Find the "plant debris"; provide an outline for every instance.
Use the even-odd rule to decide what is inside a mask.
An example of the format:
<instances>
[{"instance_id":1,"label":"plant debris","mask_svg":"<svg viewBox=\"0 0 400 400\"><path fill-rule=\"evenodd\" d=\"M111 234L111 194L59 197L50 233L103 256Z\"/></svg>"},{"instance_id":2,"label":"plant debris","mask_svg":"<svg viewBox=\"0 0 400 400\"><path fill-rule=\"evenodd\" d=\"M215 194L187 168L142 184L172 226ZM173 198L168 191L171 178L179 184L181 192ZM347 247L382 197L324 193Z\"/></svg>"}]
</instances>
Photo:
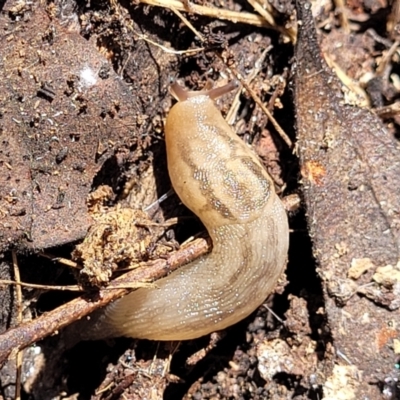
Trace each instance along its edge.
<instances>
[{"instance_id":1,"label":"plant debris","mask_svg":"<svg viewBox=\"0 0 400 400\"><path fill-rule=\"evenodd\" d=\"M83 266L79 273L80 284L98 287L106 285L109 281L113 273L119 269L131 269L138 266L139 262L157 259L165 256L175 246L164 244L159 240L165 234L165 228L154 223L145 212L118 205L114 207L99 206L98 202L111 197L112 188L100 186L96 191L90 194L88 202L92 217L94 221L89 230L83 242L76 247L72 254L73 259Z\"/></svg>"}]
</instances>

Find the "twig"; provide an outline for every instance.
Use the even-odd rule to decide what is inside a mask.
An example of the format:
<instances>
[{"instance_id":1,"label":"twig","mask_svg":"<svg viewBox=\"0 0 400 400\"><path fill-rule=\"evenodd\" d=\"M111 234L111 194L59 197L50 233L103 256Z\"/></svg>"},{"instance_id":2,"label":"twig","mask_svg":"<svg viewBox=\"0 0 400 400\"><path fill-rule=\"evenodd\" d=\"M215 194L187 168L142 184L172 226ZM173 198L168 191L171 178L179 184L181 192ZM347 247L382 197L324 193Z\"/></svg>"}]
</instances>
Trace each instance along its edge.
<instances>
[{"instance_id":1,"label":"twig","mask_svg":"<svg viewBox=\"0 0 400 400\"><path fill-rule=\"evenodd\" d=\"M272 48L272 46L268 46L261 54L260 56L254 64L254 67L246 78L246 82L249 84L252 82L261 70L263 66L263 63L267 55ZM229 111L227 114L226 119L229 125L232 125L240 105L239 100L241 94L241 90L238 90L233 101Z\"/></svg>"},{"instance_id":2,"label":"twig","mask_svg":"<svg viewBox=\"0 0 400 400\"><path fill-rule=\"evenodd\" d=\"M22 349L66 326L74 321L83 317L114 300L130 292L130 290L120 288L112 290L103 289L99 290L95 299L91 299L87 296L82 296L66 304L31 321L11 329L0 335L0 365L9 358L15 356ZM140 268L133 270L111 282L114 285L131 285L146 282L153 282L168 275L171 272L210 250L206 240L202 239L198 239L190 245L170 255L167 260L158 260L150 263L144 268Z\"/></svg>"},{"instance_id":3,"label":"twig","mask_svg":"<svg viewBox=\"0 0 400 400\"><path fill-rule=\"evenodd\" d=\"M267 8L264 8L264 5L260 4L260 2L256 0L247 0L250 5L260 14L271 27L281 33L285 36L287 36L292 43L296 43L297 34L297 30L292 27L287 28L277 25L273 16L271 12L271 7L267 1L262 3L265 3Z\"/></svg>"},{"instance_id":4,"label":"twig","mask_svg":"<svg viewBox=\"0 0 400 400\"><path fill-rule=\"evenodd\" d=\"M16 373L15 396L15 400L21 400L21 388L22 358L23 354L22 351L18 351L16 359ZM19 324L23 323L22 322L22 296L21 287L19 284L16 288L17 310L17 319ZM14 275L16 282L20 283L20 275L18 266L18 262L16 253L13 249L12 256Z\"/></svg>"},{"instance_id":5,"label":"twig","mask_svg":"<svg viewBox=\"0 0 400 400\"><path fill-rule=\"evenodd\" d=\"M344 32L348 34L350 33L350 27L346 12L346 8L345 4L343 0L334 0L335 5L336 7L336 11L339 15L341 25Z\"/></svg>"},{"instance_id":6,"label":"twig","mask_svg":"<svg viewBox=\"0 0 400 400\"><path fill-rule=\"evenodd\" d=\"M38 255L60 263L70 267L73 268L81 268L77 263L71 260L64 258L55 256L49 253L41 252L39 252Z\"/></svg>"},{"instance_id":7,"label":"twig","mask_svg":"<svg viewBox=\"0 0 400 400\"><path fill-rule=\"evenodd\" d=\"M165 363L164 368L162 373L162 377L166 377L167 373L170 371L170 367L172 359L172 358L177 351L181 344L181 341L178 341L170 352L169 356L168 357L168 361Z\"/></svg>"},{"instance_id":8,"label":"twig","mask_svg":"<svg viewBox=\"0 0 400 400\"><path fill-rule=\"evenodd\" d=\"M157 205L159 206L160 203L164 201L174 193L174 191L175 190L171 189L166 193L164 194L154 202L147 206L144 210L146 212L153 208L153 207Z\"/></svg>"},{"instance_id":9,"label":"twig","mask_svg":"<svg viewBox=\"0 0 400 400\"><path fill-rule=\"evenodd\" d=\"M263 103L261 99L257 96L256 92L252 89L243 77L236 71L230 68L226 69L237 78L247 91L248 91L250 95L256 103L262 110L267 116L278 133L284 141L288 146L289 148L293 149L293 143L289 137L284 131L268 109ZM221 55L219 56L225 64L226 64Z\"/></svg>"},{"instance_id":10,"label":"twig","mask_svg":"<svg viewBox=\"0 0 400 400\"><path fill-rule=\"evenodd\" d=\"M201 33L196 30L193 25L189 22L187 18L183 16L183 15L180 11L173 7L170 8L183 22L198 38L202 43L203 41L204 43L205 39Z\"/></svg>"},{"instance_id":11,"label":"twig","mask_svg":"<svg viewBox=\"0 0 400 400\"><path fill-rule=\"evenodd\" d=\"M292 149L293 148L293 144L290 138L289 137L281 127L274 117L271 113L254 91L246 84L244 84L245 89L246 89L254 100L262 110L267 116L278 133L284 141L288 146L288 147Z\"/></svg>"},{"instance_id":12,"label":"twig","mask_svg":"<svg viewBox=\"0 0 400 400\"><path fill-rule=\"evenodd\" d=\"M191 3L190 8L193 13L209 17L220 19L228 20L235 23L241 23L253 25L259 27L264 27L276 29L276 26L272 26L262 17L258 15L245 12L240 12L234 11L203 6ZM182 1L174 0L140 0L140 2L145 4L162 7L170 9L173 8L180 11L187 11Z\"/></svg>"},{"instance_id":13,"label":"twig","mask_svg":"<svg viewBox=\"0 0 400 400\"><path fill-rule=\"evenodd\" d=\"M50 285L45 285L29 283L22 282L18 280L13 281L11 280L0 280L0 285L15 285L19 291L21 287L24 287L45 290L49 290L70 291L83 291L85 290L81 287L76 285L66 285L62 286Z\"/></svg>"},{"instance_id":14,"label":"twig","mask_svg":"<svg viewBox=\"0 0 400 400\"><path fill-rule=\"evenodd\" d=\"M285 323L285 321L276 314L267 304L263 304L262 306L267 309L267 311L271 313L280 323L284 325Z\"/></svg>"},{"instance_id":15,"label":"twig","mask_svg":"<svg viewBox=\"0 0 400 400\"><path fill-rule=\"evenodd\" d=\"M383 76L384 73L391 60L392 57L397 50L399 46L400 42L399 40L396 40L392 45L390 49L386 52L384 54L376 70L377 75L382 76Z\"/></svg>"},{"instance_id":16,"label":"twig","mask_svg":"<svg viewBox=\"0 0 400 400\"><path fill-rule=\"evenodd\" d=\"M69 291L76 292L87 292L87 289L77 285L47 285L28 283L19 281L5 280L0 280L0 285L4 284L7 285L14 285L18 287L24 287L37 289L44 290ZM103 288L103 290L126 289L136 289L140 287L151 287L152 285L147 283L143 283L133 282L134 283L120 284L115 284L111 283L106 287ZM144 267L144 265L137 264L136 267L137 268L141 266ZM124 271L134 269L132 268L121 270Z\"/></svg>"},{"instance_id":17,"label":"twig","mask_svg":"<svg viewBox=\"0 0 400 400\"><path fill-rule=\"evenodd\" d=\"M202 51L206 48L202 47L193 49L181 50L175 50L160 44L148 38L147 36L140 33L136 31L132 30L134 33L136 35L141 39L149 43L162 49L166 53L182 55L183 54L189 54L194 53L192 54L198 53Z\"/></svg>"},{"instance_id":18,"label":"twig","mask_svg":"<svg viewBox=\"0 0 400 400\"><path fill-rule=\"evenodd\" d=\"M201 349L197 351L193 354L187 358L186 363L187 366L193 366L209 354L211 350L215 348L219 341L226 335L226 331L220 331L216 332L213 332L210 337L210 339L208 345Z\"/></svg>"},{"instance_id":19,"label":"twig","mask_svg":"<svg viewBox=\"0 0 400 400\"><path fill-rule=\"evenodd\" d=\"M181 219L182 218L175 217L169 219L163 223L148 221L142 222L138 221L135 225L137 226L144 227L154 226L155 227L164 227L168 228L169 227L177 224L179 219Z\"/></svg>"},{"instance_id":20,"label":"twig","mask_svg":"<svg viewBox=\"0 0 400 400\"><path fill-rule=\"evenodd\" d=\"M400 102L396 102L389 105L374 109L373 110L377 115L383 119L388 118L392 118L395 116L400 114Z\"/></svg>"},{"instance_id":21,"label":"twig","mask_svg":"<svg viewBox=\"0 0 400 400\"><path fill-rule=\"evenodd\" d=\"M254 91L251 89L249 85L245 84L242 84L249 93L254 100L262 110L267 116L278 133L287 145L288 147L292 149L293 148L293 144L290 138L289 137L281 127L274 117L271 113Z\"/></svg>"},{"instance_id":22,"label":"twig","mask_svg":"<svg viewBox=\"0 0 400 400\"><path fill-rule=\"evenodd\" d=\"M348 88L350 92L354 93L357 100L357 105L360 107L367 108L370 106L370 102L368 96L365 91L356 81L349 77L346 73L328 54L324 54L324 58L329 67L333 69L341 82Z\"/></svg>"},{"instance_id":23,"label":"twig","mask_svg":"<svg viewBox=\"0 0 400 400\"><path fill-rule=\"evenodd\" d=\"M271 26L275 26L276 24L273 16L270 11L270 7L268 3L269 2L265 2L268 8L268 9L263 8L263 6L256 0L247 0L250 5L267 21L267 23L271 25Z\"/></svg>"}]
</instances>

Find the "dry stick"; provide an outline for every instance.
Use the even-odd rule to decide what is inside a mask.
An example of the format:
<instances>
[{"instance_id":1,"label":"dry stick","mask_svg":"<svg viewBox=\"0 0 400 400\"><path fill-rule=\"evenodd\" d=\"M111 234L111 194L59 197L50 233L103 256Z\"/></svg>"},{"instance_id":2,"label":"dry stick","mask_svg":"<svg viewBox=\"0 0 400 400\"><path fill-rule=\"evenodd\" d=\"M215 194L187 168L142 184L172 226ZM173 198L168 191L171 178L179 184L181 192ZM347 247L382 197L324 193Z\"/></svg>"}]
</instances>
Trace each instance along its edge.
<instances>
[{"instance_id":1,"label":"dry stick","mask_svg":"<svg viewBox=\"0 0 400 400\"><path fill-rule=\"evenodd\" d=\"M95 396L98 396L103 393L107 391L113 386L116 384L114 383L116 382L112 381L110 382L103 388L98 388L95 392Z\"/></svg>"},{"instance_id":2,"label":"dry stick","mask_svg":"<svg viewBox=\"0 0 400 400\"><path fill-rule=\"evenodd\" d=\"M236 71L228 67L228 71L236 77L247 91L248 91L250 95L256 103L262 110L267 116L271 122L278 133L288 146L289 148L293 149L293 143L289 137L284 131L268 109L257 95L255 91L251 88L243 77ZM226 64L221 55L218 55L225 64Z\"/></svg>"},{"instance_id":3,"label":"dry stick","mask_svg":"<svg viewBox=\"0 0 400 400\"><path fill-rule=\"evenodd\" d=\"M289 38L292 43L295 43L297 38L297 29L293 27L285 28L277 25L273 16L269 9L264 8L264 5L260 4L257 0L247 0L250 5L263 17L268 24L270 26L285 36ZM268 2L265 1L267 8L271 8Z\"/></svg>"},{"instance_id":4,"label":"dry stick","mask_svg":"<svg viewBox=\"0 0 400 400\"><path fill-rule=\"evenodd\" d=\"M262 17L258 15L245 12L240 12L203 6L191 3L190 6L191 11L195 14L221 19L228 20L235 23L243 23L253 25L259 27L265 27L274 29L278 29L276 26L272 26ZM187 10L182 2L177 0L140 0L140 2L145 4L162 7L170 9L173 8L177 10L187 12Z\"/></svg>"},{"instance_id":5,"label":"dry stick","mask_svg":"<svg viewBox=\"0 0 400 400\"><path fill-rule=\"evenodd\" d=\"M23 352L19 351L16 358L16 377L15 396L15 400L21 400L21 374L22 360ZM16 290L17 307L17 315L18 323L21 324L22 322L22 295L21 286L17 286L15 290ZM16 282L20 282L20 275L18 266L18 262L16 253L13 249L12 254L12 260L13 264L14 276Z\"/></svg>"},{"instance_id":6,"label":"dry stick","mask_svg":"<svg viewBox=\"0 0 400 400\"><path fill-rule=\"evenodd\" d=\"M182 13L173 7L170 7L171 11L173 11L184 23L198 38L202 43L203 41L204 43L205 39L201 33L196 30L186 17L184 17Z\"/></svg>"},{"instance_id":7,"label":"dry stick","mask_svg":"<svg viewBox=\"0 0 400 400\"><path fill-rule=\"evenodd\" d=\"M218 19L228 20L234 23L242 23L260 27L264 27L273 29L288 37L294 43L296 39L296 29L291 27L287 29L276 24L272 15L268 11L257 5L252 4L258 11L262 12L262 16L260 15L250 13L241 11L240 12L199 5L190 3L190 11L184 3L177 0L140 0L141 3L167 8L172 10L175 12L177 10L187 12L189 11L196 14Z\"/></svg>"},{"instance_id":8,"label":"dry stick","mask_svg":"<svg viewBox=\"0 0 400 400\"><path fill-rule=\"evenodd\" d=\"M254 100L259 106L267 116L278 133L288 146L288 147L292 149L293 148L293 144L290 138L289 137L281 127L271 113L254 91L246 84L242 84L249 93Z\"/></svg>"},{"instance_id":9,"label":"dry stick","mask_svg":"<svg viewBox=\"0 0 400 400\"><path fill-rule=\"evenodd\" d=\"M48 291L52 290L57 291L85 292L87 292L87 289L81 286L77 285L47 285L27 283L18 281L6 280L0 280L0 285L12 285ZM128 289L135 289L143 287L155 287L150 283L134 282L123 284L114 284L115 280L109 283L108 286L103 288L103 290ZM143 267L145 268L147 264L139 263L135 264L135 268ZM134 269L131 266L130 268L118 269L118 272L122 272Z\"/></svg>"},{"instance_id":10,"label":"dry stick","mask_svg":"<svg viewBox=\"0 0 400 400\"><path fill-rule=\"evenodd\" d=\"M261 5L258 1L259 0L247 0L250 5L267 21L267 23L271 25L271 26L275 26L276 24L274 18L270 12L270 7L268 3L269 2L265 2L267 6L269 9L268 10Z\"/></svg>"},{"instance_id":11,"label":"dry stick","mask_svg":"<svg viewBox=\"0 0 400 400\"><path fill-rule=\"evenodd\" d=\"M149 43L162 49L164 52L172 54L180 54L178 55L185 54L189 54L193 53L193 54L201 52L205 50L205 48L204 47L192 49L182 50L176 50L169 48L154 41L150 39L145 35L139 33L133 30L134 34L136 35L141 39Z\"/></svg>"},{"instance_id":12,"label":"dry stick","mask_svg":"<svg viewBox=\"0 0 400 400\"><path fill-rule=\"evenodd\" d=\"M168 362L165 363L163 371L161 376L164 377L166 377L168 371L169 373L170 369L172 358L177 351L180 346L182 342L180 341L176 343L175 347L171 350L170 349L170 353L168 357Z\"/></svg>"},{"instance_id":13,"label":"dry stick","mask_svg":"<svg viewBox=\"0 0 400 400\"><path fill-rule=\"evenodd\" d=\"M341 82L348 88L350 92L354 93L358 99L361 99L357 103L358 107L369 108L370 104L369 98L364 89L353 79L349 77L346 73L328 54L324 54L324 58L330 68L334 70L335 73Z\"/></svg>"},{"instance_id":14,"label":"dry stick","mask_svg":"<svg viewBox=\"0 0 400 400\"><path fill-rule=\"evenodd\" d=\"M336 12L340 14L339 15L340 20L343 31L348 34L350 33L350 28L346 12L346 8L345 3L343 0L335 0L336 10Z\"/></svg>"},{"instance_id":15,"label":"dry stick","mask_svg":"<svg viewBox=\"0 0 400 400\"><path fill-rule=\"evenodd\" d=\"M72 268L81 268L77 263L71 260L53 255L49 253L43 252L39 252L38 255L49 259L53 261L56 261Z\"/></svg>"},{"instance_id":16,"label":"dry stick","mask_svg":"<svg viewBox=\"0 0 400 400\"><path fill-rule=\"evenodd\" d=\"M0 280L0 285L14 285L18 287L24 287L37 289L44 290L48 290L69 291L82 292L86 290L77 285L67 285L63 286L49 285L45 285L28 283L22 282L18 280L14 281L10 280Z\"/></svg>"},{"instance_id":17,"label":"dry stick","mask_svg":"<svg viewBox=\"0 0 400 400\"><path fill-rule=\"evenodd\" d=\"M396 102L389 105L378 108L373 109L374 112L380 117L384 119L387 118L392 118L395 116L400 114L400 102Z\"/></svg>"},{"instance_id":18,"label":"dry stick","mask_svg":"<svg viewBox=\"0 0 400 400\"><path fill-rule=\"evenodd\" d=\"M255 17L257 21L261 22L261 25L255 24L252 25L269 27L277 29L276 25L272 27L263 17L259 17L255 15L243 12L237 12L217 9L191 4L191 10L195 13L202 15L205 15L222 19L228 19L238 23L240 18L244 18L248 16ZM250 87L238 73L233 73L236 77L267 116L281 137L290 148L293 148L293 143L264 104L254 91ZM176 10L187 11L183 3L175 0L141 0L142 3L169 8L176 12ZM227 17L227 15L236 16L232 19ZM227 63L220 57L226 66ZM239 21L246 23L243 19ZM197 31L195 31L195 34L199 35Z\"/></svg>"},{"instance_id":19,"label":"dry stick","mask_svg":"<svg viewBox=\"0 0 400 400\"><path fill-rule=\"evenodd\" d=\"M390 62L392 57L397 50L399 46L400 42L399 40L396 40L392 45L390 49L384 54L376 70L376 72L378 76L382 76Z\"/></svg>"},{"instance_id":20,"label":"dry stick","mask_svg":"<svg viewBox=\"0 0 400 400\"><path fill-rule=\"evenodd\" d=\"M34 320L11 329L0 335L0 365L5 362L8 358L13 357L22 349L66 326L74 321L79 319L87 315L97 309L106 305L110 302L130 292L128 289L120 289L110 290L102 289L97 292L96 300L90 301L87 296L82 296L50 312L44 314ZM136 269L112 281L111 284L125 285L129 284L155 281L166 276L171 272L193 260L208 251L210 247L205 239L196 239L191 245L171 254L167 260L159 260L152 262L145 268Z\"/></svg>"},{"instance_id":21,"label":"dry stick","mask_svg":"<svg viewBox=\"0 0 400 400\"><path fill-rule=\"evenodd\" d=\"M249 85L252 82L262 69L264 60L269 52L273 47L269 45L262 53L255 63L254 62L254 67L251 71L246 77L246 81ZM229 125L233 125L235 119L240 105L239 100L242 90L238 90L232 103L230 109L227 114L226 119Z\"/></svg>"}]
</instances>

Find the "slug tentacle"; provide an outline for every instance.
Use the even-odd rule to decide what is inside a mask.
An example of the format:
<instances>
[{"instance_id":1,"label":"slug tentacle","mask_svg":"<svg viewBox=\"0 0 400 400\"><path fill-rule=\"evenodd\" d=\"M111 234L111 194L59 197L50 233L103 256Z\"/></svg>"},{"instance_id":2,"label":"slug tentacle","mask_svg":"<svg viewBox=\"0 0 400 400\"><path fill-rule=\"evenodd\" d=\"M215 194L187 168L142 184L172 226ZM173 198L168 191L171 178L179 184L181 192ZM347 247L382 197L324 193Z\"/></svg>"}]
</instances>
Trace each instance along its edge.
<instances>
[{"instance_id":1,"label":"slug tentacle","mask_svg":"<svg viewBox=\"0 0 400 400\"><path fill-rule=\"evenodd\" d=\"M218 96L233 87L234 83L219 89L213 89L207 93L187 92L177 84L172 85L172 90L181 101L172 108L168 116L165 129L168 169L173 187L183 203L199 217L206 227L213 242L213 251L172 273L167 277L156 282L156 289L141 288L107 306L92 328L90 334L92 338L102 338L114 336L126 336L159 340L182 340L196 338L227 327L246 317L260 305L272 291L285 266L288 247L288 228L287 217L282 204L275 192L271 179L254 153L231 129L225 121L209 96Z\"/></svg>"},{"instance_id":2,"label":"slug tentacle","mask_svg":"<svg viewBox=\"0 0 400 400\"><path fill-rule=\"evenodd\" d=\"M223 86L214 88L209 90L195 91L189 91L184 88L175 81L170 87L170 91L172 95L176 100L180 101L184 101L192 97L196 97L200 95L204 95L209 97L210 99L214 100L222 96L239 87L239 82L235 80Z\"/></svg>"}]
</instances>

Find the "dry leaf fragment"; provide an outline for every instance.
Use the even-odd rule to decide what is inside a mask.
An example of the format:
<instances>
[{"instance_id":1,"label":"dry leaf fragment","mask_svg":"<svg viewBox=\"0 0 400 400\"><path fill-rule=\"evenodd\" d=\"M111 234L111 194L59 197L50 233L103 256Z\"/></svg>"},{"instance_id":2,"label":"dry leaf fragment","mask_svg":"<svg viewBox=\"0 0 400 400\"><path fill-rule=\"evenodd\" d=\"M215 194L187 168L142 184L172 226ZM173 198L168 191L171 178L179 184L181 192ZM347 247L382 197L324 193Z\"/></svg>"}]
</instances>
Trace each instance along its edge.
<instances>
[{"instance_id":1,"label":"dry leaf fragment","mask_svg":"<svg viewBox=\"0 0 400 400\"><path fill-rule=\"evenodd\" d=\"M114 271L120 268L129 268L140 262L158 258L172 249L157 241L165 229L156 226L143 211L116 206L118 207L104 208L101 212L92 214L95 223L91 226L85 239L81 244L77 245L73 253L73 258L84 266L80 271L80 279L82 283L99 287L108 283Z\"/></svg>"},{"instance_id":2,"label":"dry leaf fragment","mask_svg":"<svg viewBox=\"0 0 400 400\"><path fill-rule=\"evenodd\" d=\"M400 283L400 263L395 267L391 266L393 265L389 265L382 267L378 267L375 274L373 275L372 279L376 282L386 287L387 288L392 288L396 283Z\"/></svg>"},{"instance_id":3,"label":"dry leaf fragment","mask_svg":"<svg viewBox=\"0 0 400 400\"><path fill-rule=\"evenodd\" d=\"M360 259L353 259L351 262L351 266L348 272L348 277L355 280L361 277L364 273L370 269L375 268L374 264L370 261L372 260L368 258L362 258Z\"/></svg>"}]
</instances>

